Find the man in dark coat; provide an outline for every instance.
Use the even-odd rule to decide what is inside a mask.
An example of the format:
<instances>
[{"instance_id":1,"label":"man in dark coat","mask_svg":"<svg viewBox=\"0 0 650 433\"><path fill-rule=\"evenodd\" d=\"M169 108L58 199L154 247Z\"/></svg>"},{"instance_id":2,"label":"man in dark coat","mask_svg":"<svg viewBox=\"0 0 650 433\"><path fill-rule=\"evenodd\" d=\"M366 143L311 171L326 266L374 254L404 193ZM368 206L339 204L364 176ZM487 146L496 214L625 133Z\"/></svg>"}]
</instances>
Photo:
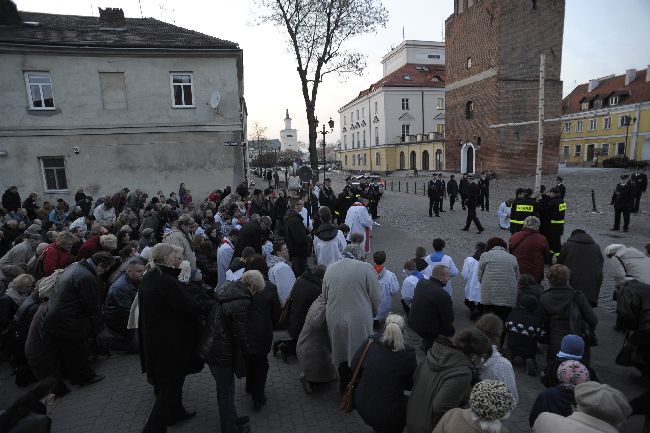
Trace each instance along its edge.
<instances>
[{"instance_id":1,"label":"man in dark coat","mask_svg":"<svg viewBox=\"0 0 650 433\"><path fill-rule=\"evenodd\" d=\"M124 342L129 344L125 349L137 351L137 345L133 330L126 329L132 304L138 293L138 288L143 276L145 265L144 261L138 257L133 257L124 264L124 272L109 288L105 302L104 309L105 323L108 329L125 339Z\"/></svg>"},{"instance_id":2,"label":"man in dark coat","mask_svg":"<svg viewBox=\"0 0 650 433\"><path fill-rule=\"evenodd\" d=\"M445 212L443 208L444 196L445 198L446 190L446 182L444 181L442 173L438 173L438 176L436 181L435 182L436 187L438 191L438 199L437 208L439 212Z\"/></svg>"},{"instance_id":3,"label":"man in dark coat","mask_svg":"<svg viewBox=\"0 0 650 433\"><path fill-rule=\"evenodd\" d=\"M621 175L621 181L616 186L615 190L612 196L611 204L614 205L615 220L613 228L610 230L615 231L620 230L620 224L621 214L623 214L623 231L627 232L629 227L630 217L630 212L632 208L634 199L633 195L634 193L632 184L629 175Z\"/></svg>"},{"instance_id":4,"label":"man in dark coat","mask_svg":"<svg viewBox=\"0 0 650 433\"><path fill-rule=\"evenodd\" d=\"M479 199L482 211L489 211L489 180L484 173L482 173L478 182L479 187L480 191L480 197Z\"/></svg>"},{"instance_id":5,"label":"man in dark coat","mask_svg":"<svg viewBox=\"0 0 650 433\"><path fill-rule=\"evenodd\" d=\"M603 270L604 258L599 245L583 229L576 229L571 234L569 238L562 246L562 247L556 263L566 265L571 271L570 282L570 286L583 292L592 307L597 307L600 290L603 279Z\"/></svg>"},{"instance_id":6,"label":"man in dark coat","mask_svg":"<svg viewBox=\"0 0 650 433\"><path fill-rule=\"evenodd\" d=\"M632 174L631 179L634 185L634 202L632 208L632 213L638 213L640 205L640 201L642 193L646 192L648 183L647 175L643 172L637 170Z\"/></svg>"},{"instance_id":7,"label":"man in dark coat","mask_svg":"<svg viewBox=\"0 0 650 433\"><path fill-rule=\"evenodd\" d=\"M23 206L27 212L29 219L33 220L38 218L36 211L38 207L36 203L37 195L36 193L31 193L28 198L24 201Z\"/></svg>"},{"instance_id":8,"label":"man in dark coat","mask_svg":"<svg viewBox=\"0 0 650 433\"><path fill-rule=\"evenodd\" d=\"M469 186L466 202L467 212L467 217L465 227L461 230L468 231L471 223L474 222L478 230L479 235L484 229L476 215L476 209L478 202L480 192L479 187L476 183L473 178Z\"/></svg>"},{"instance_id":9,"label":"man in dark coat","mask_svg":"<svg viewBox=\"0 0 650 433\"><path fill-rule=\"evenodd\" d=\"M450 207L450 211L454 211L453 207L456 200L456 196L458 195L459 189L454 175L450 175L450 179L447 183L447 193L449 197Z\"/></svg>"},{"instance_id":10,"label":"man in dark coat","mask_svg":"<svg viewBox=\"0 0 650 433\"><path fill-rule=\"evenodd\" d=\"M428 182L427 189L427 193L429 200L429 215L431 218L435 212L435 217L439 217L439 209L438 207L440 199L440 190L437 184L437 180L432 179Z\"/></svg>"},{"instance_id":11,"label":"man in dark coat","mask_svg":"<svg viewBox=\"0 0 650 433\"><path fill-rule=\"evenodd\" d=\"M444 265L438 265L433 268L431 279L421 279L416 285L407 323L422 339L422 350L426 351L432 346L438 335L453 336L455 330L453 324L454 316L451 297L444 288L450 278L450 272L448 267Z\"/></svg>"},{"instance_id":12,"label":"man in dark coat","mask_svg":"<svg viewBox=\"0 0 650 433\"><path fill-rule=\"evenodd\" d=\"M65 269L57 281L59 296L56 302L51 306L44 319L43 329L47 337L56 348L61 367L61 376L70 379L71 383L80 385L96 383L104 379L104 375L97 375L87 362L87 355L84 350L84 340L99 333L103 327L103 319L100 309L100 276L113 266L115 259L109 252L97 252L91 258L75 263Z\"/></svg>"},{"instance_id":13,"label":"man in dark coat","mask_svg":"<svg viewBox=\"0 0 650 433\"><path fill-rule=\"evenodd\" d=\"M290 200L290 209L285 218L285 240L290 256L292 269L296 277L303 274L307 266L307 260L310 255L310 239L304 224L303 219L299 212L304 205L303 200L298 197L292 197Z\"/></svg>"},{"instance_id":14,"label":"man in dark coat","mask_svg":"<svg viewBox=\"0 0 650 433\"><path fill-rule=\"evenodd\" d=\"M463 174L461 181L460 179L459 188L459 193L461 198L461 202L462 208L464 211L466 208L466 202L469 191L469 183L468 176L467 174Z\"/></svg>"},{"instance_id":15,"label":"man in dark coat","mask_svg":"<svg viewBox=\"0 0 650 433\"><path fill-rule=\"evenodd\" d=\"M326 206L334 213L335 209L333 208L336 200L336 195L331 187L331 178L326 178L323 186L319 193L319 202L321 206Z\"/></svg>"},{"instance_id":16,"label":"man in dark coat","mask_svg":"<svg viewBox=\"0 0 650 433\"><path fill-rule=\"evenodd\" d=\"M12 186L7 189L4 193L2 197L2 207L9 212L18 210L21 206L21 199L16 186Z\"/></svg>"},{"instance_id":17,"label":"man in dark coat","mask_svg":"<svg viewBox=\"0 0 650 433\"><path fill-rule=\"evenodd\" d=\"M140 353L143 372L147 374L148 380L153 385L156 399L143 432L167 432L167 426L194 416L194 412L187 413L182 403L182 388L186 375L191 371L196 359L195 354L197 342L197 320L202 311L201 305L179 281L180 265L183 255L179 247L172 247L173 251L160 259L158 249L171 248L169 244L157 244L152 251L155 266L149 266L141 282L138 298L139 308L139 332L141 349Z\"/></svg>"},{"instance_id":18,"label":"man in dark coat","mask_svg":"<svg viewBox=\"0 0 650 433\"><path fill-rule=\"evenodd\" d=\"M650 375L650 285L637 281L639 280L629 279L621 283L617 304L617 321L625 331L632 331L631 342L638 349L638 353L644 361L644 365L635 366L645 375Z\"/></svg>"},{"instance_id":19,"label":"man in dark coat","mask_svg":"<svg viewBox=\"0 0 650 433\"><path fill-rule=\"evenodd\" d=\"M267 216L261 216L258 220L249 222L243 225L239 233L235 247L233 257L241 257L242 252L245 247L249 246L253 248L257 254L262 254L262 246L268 237L268 231L271 226L271 219Z\"/></svg>"}]
</instances>

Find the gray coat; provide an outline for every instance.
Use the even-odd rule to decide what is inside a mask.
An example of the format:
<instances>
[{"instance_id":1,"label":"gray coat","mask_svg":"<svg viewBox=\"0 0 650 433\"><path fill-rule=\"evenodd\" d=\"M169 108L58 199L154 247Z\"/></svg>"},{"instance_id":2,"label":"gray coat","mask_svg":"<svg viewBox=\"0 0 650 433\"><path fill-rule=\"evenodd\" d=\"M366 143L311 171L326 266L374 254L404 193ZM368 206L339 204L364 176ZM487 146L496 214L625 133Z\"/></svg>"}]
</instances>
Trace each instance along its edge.
<instances>
[{"instance_id":1,"label":"gray coat","mask_svg":"<svg viewBox=\"0 0 650 433\"><path fill-rule=\"evenodd\" d=\"M24 240L24 241L16 245L8 251L5 255L0 258L0 267L7 265L20 265L18 266L26 265L28 261L32 258L36 251L30 246L29 240Z\"/></svg>"},{"instance_id":2,"label":"gray coat","mask_svg":"<svg viewBox=\"0 0 650 433\"><path fill-rule=\"evenodd\" d=\"M481 284L481 304L512 307L516 307L518 281L519 277L519 269L516 257L510 254L502 246L495 246L489 251L482 254L479 261L478 279Z\"/></svg>"},{"instance_id":3,"label":"gray coat","mask_svg":"<svg viewBox=\"0 0 650 433\"><path fill-rule=\"evenodd\" d=\"M323 280L323 294L327 299L326 316L332 348L332 364L337 365L344 362L351 363L358 347L373 333L373 318L376 314L380 300L381 292L376 272L370 264L348 258L342 258L328 267Z\"/></svg>"},{"instance_id":4,"label":"gray coat","mask_svg":"<svg viewBox=\"0 0 650 433\"><path fill-rule=\"evenodd\" d=\"M179 230L175 228L167 235L163 241L168 244L180 247L183 249L183 260L188 261L192 269L196 269L196 257L195 253L192 248L191 239L188 235Z\"/></svg>"},{"instance_id":5,"label":"gray coat","mask_svg":"<svg viewBox=\"0 0 650 433\"><path fill-rule=\"evenodd\" d=\"M331 359L331 346L328 333L325 312L327 300L323 295L320 295L312 304L307 313L306 319L301 331L297 342L296 351L300 370L307 380L311 382L329 382L335 380L338 376L337 371L333 366Z\"/></svg>"}]
</instances>

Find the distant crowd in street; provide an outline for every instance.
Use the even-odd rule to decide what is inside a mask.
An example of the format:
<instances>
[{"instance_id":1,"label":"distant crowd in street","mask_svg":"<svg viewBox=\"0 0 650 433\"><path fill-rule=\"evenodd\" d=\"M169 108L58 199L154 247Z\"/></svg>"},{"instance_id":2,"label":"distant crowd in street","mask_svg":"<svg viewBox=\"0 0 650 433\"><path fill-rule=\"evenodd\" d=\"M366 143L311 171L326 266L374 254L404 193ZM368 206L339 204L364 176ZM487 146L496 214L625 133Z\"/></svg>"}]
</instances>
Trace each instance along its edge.
<instances>
[{"instance_id":1,"label":"distant crowd in street","mask_svg":"<svg viewBox=\"0 0 650 433\"><path fill-rule=\"evenodd\" d=\"M94 361L112 352L137 353L156 399L142 432L162 432L197 415L182 403L185 377L201 372L207 365L215 381L221 433L250 432L250 420L235 403L235 379L244 379L255 412L267 404L268 355L297 359L296 377L306 393L320 392L324 384L338 380L343 411L354 410L377 433L506 432L503 422L520 401L514 371L521 366L530 376L539 376L546 389L538 395L529 418L532 432L616 432L631 414L646 415L645 432L650 432L650 391L631 398L599 380L590 348L598 344L596 308L600 299L605 259L610 261L616 272L617 329L626 335L616 363L636 368L647 382L650 377L650 244L645 253L622 244L608 245L604 251L585 230L576 229L562 244L566 190L561 179L549 192L534 199L529 191L519 189L507 215L510 238L494 237L478 243L459 268L445 251L445 239L433 238L431 250L416 246L413 258L404 262L401 279L385 265L392 251L372 250L371 235L383 192L382 184L348 179L341 193L335 193L329 180L277 190L270 181L267 189L250 189L246 183L216 190L197 201L183 182L177 192L151 194L130 187L96 199L78 189L73 203L40 201L34 192L23 198L15 185L3 193L0 215L0 358L11 365L17 385L32 389L0 414L0 432L49 432L52 422L40 400L52 402L70 392L70 385L86 386L108 379L94 371ZM478 206L489 211L489 181L484 175L478 183L464 177L457 188L453 177L446 184L442 178L430 182L430 215L443 213L441 197L461 195L461 206L468 209L467 229L473 220L482 233L475 211ZM463 276L465 301L473 326L455 329L452 277ZM418 337L425 356L418 366L415 348L406 343L407 328Z\"/></svg>"}]
</instances>

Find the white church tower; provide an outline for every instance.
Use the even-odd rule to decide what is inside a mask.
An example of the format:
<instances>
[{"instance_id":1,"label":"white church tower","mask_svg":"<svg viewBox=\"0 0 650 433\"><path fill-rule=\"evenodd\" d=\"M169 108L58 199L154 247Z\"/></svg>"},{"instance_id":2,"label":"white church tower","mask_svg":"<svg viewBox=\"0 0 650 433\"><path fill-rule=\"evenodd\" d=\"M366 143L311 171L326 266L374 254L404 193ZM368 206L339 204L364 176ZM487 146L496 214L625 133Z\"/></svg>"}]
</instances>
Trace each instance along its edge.
<instances>
[{"instance_id":1,"label":"white church tower","mask_svg":"<svg viewBox=\"0 0 650 433\"><path fill-rule=\"evenodd\" d=\"M297 138L297 129L292 129L291 124L292 119L289 116L288 109L286 110L285 125L285 129L280 131L281 139L281 150L293 150L298 151Z\"/></svg>"}]
</instances>

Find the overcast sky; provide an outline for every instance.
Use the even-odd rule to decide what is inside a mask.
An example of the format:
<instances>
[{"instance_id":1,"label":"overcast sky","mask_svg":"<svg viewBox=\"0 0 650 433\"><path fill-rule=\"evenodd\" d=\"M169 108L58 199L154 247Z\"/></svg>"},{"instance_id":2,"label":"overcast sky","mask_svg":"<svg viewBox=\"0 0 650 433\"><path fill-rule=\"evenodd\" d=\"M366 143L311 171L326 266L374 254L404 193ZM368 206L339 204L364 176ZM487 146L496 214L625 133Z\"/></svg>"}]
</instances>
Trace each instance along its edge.
<instances>
[{"instance_id":1,"label":"overcast sky","mask_svg":"<svg viewBox=\"0 0 650 433\"><path fill-rule=\"evenodd\" d=\"M14 0L20 10L79 15L98 15L97 7L122 7L127 17L141 17L151 17L217 37L237 42L244 51L245 95L249 113L249 127L255 121L268 128L267 138L279 138L279 132L284 126L285 109L289 110L300 141L308 141L306 116L294 57L287 50L285 34L275 27L256 25L252 0L67 0L63 1L41 0ZM629 68L644 69L650 64L650 0L567 0L562 69L565 96L577 85L590 79L611 74L621 74ZM406 39L441 40L443 36L444 22L453 10L453 0L382 0L389 13L389 24L376 35L363 36L348 42L348 47L358 49L367 56L367 69L362 77L351 76L342 81L337 76L328 76L320 86L316 111L318 119L328 121L330 116L338 123L338 109L382 76L381 57L402 41L402 28ZM338 126L327 142L338 139Z\"/></svg>"}]
</instances>

